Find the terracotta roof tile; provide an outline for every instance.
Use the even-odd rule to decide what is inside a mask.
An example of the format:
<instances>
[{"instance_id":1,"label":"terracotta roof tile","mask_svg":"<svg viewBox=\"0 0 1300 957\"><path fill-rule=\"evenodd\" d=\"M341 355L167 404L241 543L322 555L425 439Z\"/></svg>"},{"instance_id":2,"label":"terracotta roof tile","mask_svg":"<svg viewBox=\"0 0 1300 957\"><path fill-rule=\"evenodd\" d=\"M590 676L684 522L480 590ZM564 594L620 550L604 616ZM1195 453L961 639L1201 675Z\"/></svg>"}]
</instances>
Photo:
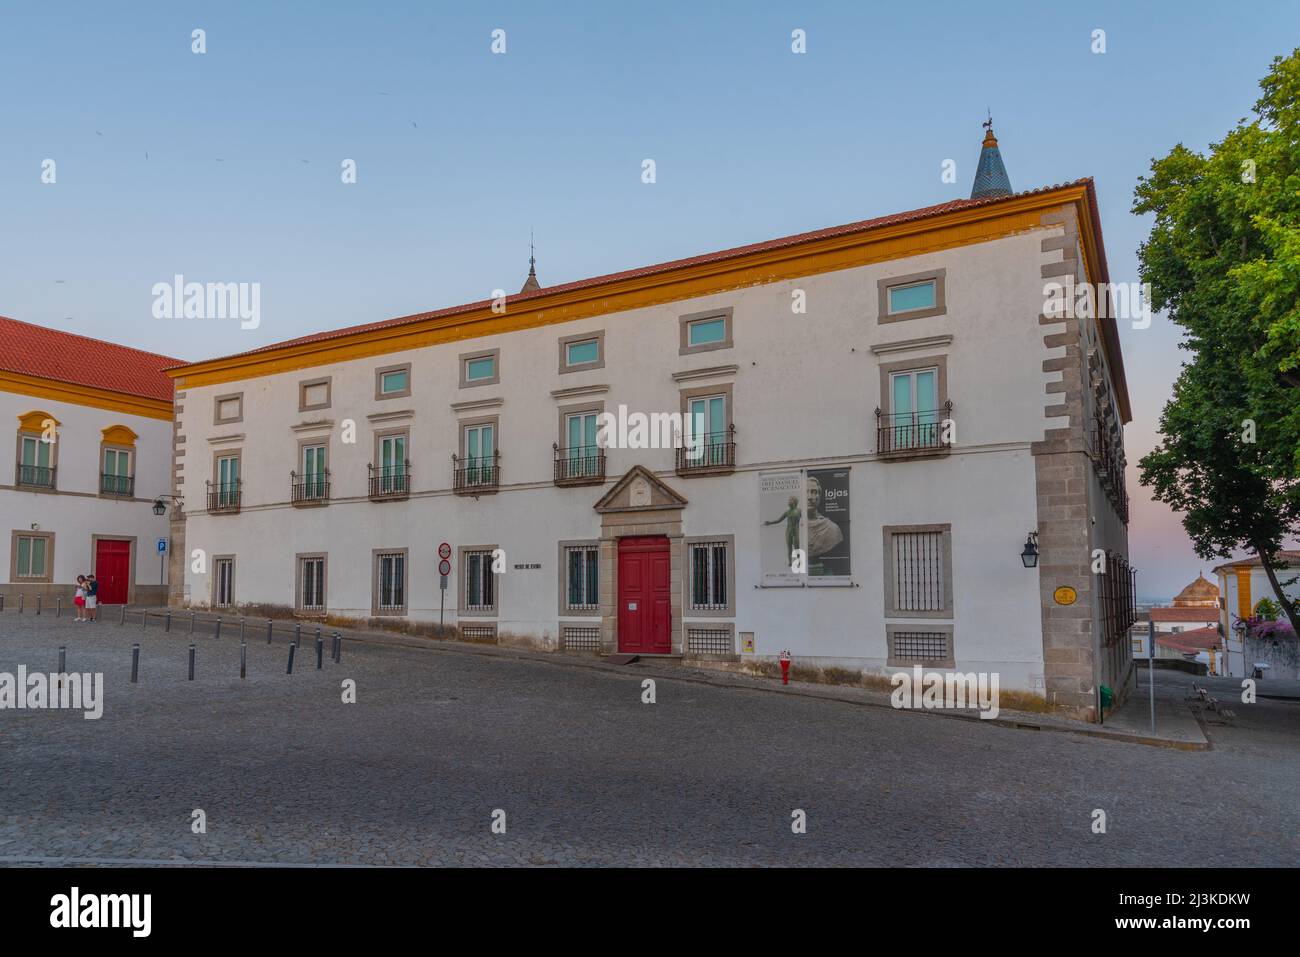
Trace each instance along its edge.
<instances>
[{"instance_id":1,"label":"terracotta roof tile","mask_svg":"<svg viewBox=\"0 0 1300 957\"><path fill-rule=\"evenodd\" d=\"M52 329L0 316L0 370L60 382L171 402L173 395L173 383L164 370L177 364L179 360L84 336Z\"/></svg>"},{"instance_id":2,"label":"terracotta roof tile","mask_svg":"<svg viewBox=\"0 0 1300 957\"><path fill-rule=\"evenodd\" d=\"M1186 631L1179 634L1157 635L1156 641L1157 645L1166 647L1185 654L1195 654L1202 651L1217 647L1222 640L1216 628L1211 627Z\"/></svg>"}]
</instances>

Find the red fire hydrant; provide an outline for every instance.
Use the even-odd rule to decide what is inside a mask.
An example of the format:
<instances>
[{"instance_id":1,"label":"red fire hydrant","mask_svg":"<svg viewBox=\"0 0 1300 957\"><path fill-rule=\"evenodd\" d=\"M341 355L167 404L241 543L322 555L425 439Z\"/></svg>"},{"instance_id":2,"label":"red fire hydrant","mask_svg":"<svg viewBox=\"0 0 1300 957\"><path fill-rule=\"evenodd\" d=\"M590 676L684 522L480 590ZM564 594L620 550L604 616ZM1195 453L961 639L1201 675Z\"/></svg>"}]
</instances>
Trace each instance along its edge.
<instances>
[{"instance_id":1,"label":"red fire hydrant","mask_svg":"<svg viewBox=\"0 0 1300 957\"><path fill-rule=\"evenodd\" d=\"M791 661L791 653L787 650L782 650L778 658L781 668L782 673L783 685L788 685L789 681L789 673Z\"/></svg>"}]
</instances>

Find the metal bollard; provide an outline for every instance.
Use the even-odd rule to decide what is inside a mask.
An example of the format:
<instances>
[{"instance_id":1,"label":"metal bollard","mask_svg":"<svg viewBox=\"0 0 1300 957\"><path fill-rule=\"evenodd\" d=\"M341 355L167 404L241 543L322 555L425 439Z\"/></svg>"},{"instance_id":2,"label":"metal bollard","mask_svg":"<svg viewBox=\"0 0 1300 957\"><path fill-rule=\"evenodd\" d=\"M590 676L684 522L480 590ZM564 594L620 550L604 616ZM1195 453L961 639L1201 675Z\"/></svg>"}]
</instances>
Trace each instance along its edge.
<instances>
[{"instance_id":1,"label":"metal bollard","mask_svg":"<svg viewBox=\"0 0 1300 957\"><path fill-rule=\"evenodd\" d=\"M241 640L240 657L240 679L246 679L246 666L247 646L245 641Z\"/></svg>"},{"instance_id":2,"label":"metal bollard","mask_svg":"<svg viewBox=\"0 0 1300 957\"><path fill-rule=\"evenodd\" d=\"M301 623L296 623L294 633L294 643L300 644L302 639L302 628Z\"/></svg>"},{"instance_id":3,"label":"metal bollard","mask_svg":"<svg viewBox=\"0 0 1300 957\"><path fill-rule=\"evenodd\" d=\"M62 597L60 596L56 598L56 618L61 618L61 609Z\"/></svg>"},{"instance_id":4,"label":"metal bollard","mask_svg":"<svg viewBox=\"0 0 1300 957\"><path fill-rule=\"evenodd\" d=\"M196 647L192 642L189 647L189 655L188 678L187 680L192 681L194 680L195 669Z\"/></svg>"},{"instance_id":5,"label":"metal bollard","mask_svg":"<svg viewBox=\"0 0 1300 957\"><path fill-rule=\"evenodd\" d=\"M147 610L142 610L142 630L147 630Z\"/></svg>"},{"instance_id":6,"label":"metal bollard","mask_svg":"<svg viewBox=\"0 0 1300 957\"><path fill-rule=\"evenodd\" d=\"M25 594L20 592L20 601L18 610L20 614L24 612L25 598Z\"/></svg>"},{"instance_id":7,"label":"metal bollard","mask_svg":"<svg viewBox=\"0 0 1300 957\"><path fill-rule=\"evenodd\" d=\"M35 614L39 616L41 614L42 602L42 595L37 593L36 600L36 609Z\"/></svg>"},{"instance_id":8,"label":"metal bollard","mask_svg":"<svg viewBox=\"0 0 1300 957\"><path fill-rule=\"evenodd\" d=\"M193 635L194 631L196 612L191 612L190 616L189 627L189 634Z\"/></svg>"},{"instance_id":9,"label":"metal bollard","mask_svg":"<svg viewBox=\"0 0 1300 957\"><path fill-rule=\"evenodd\" d=\"M123 603L120 609L120 616L119 625L125 625L126 610L127 604Z\"/></svg>"},{"instance_id":10,"label":"metal bollard","mask_svg":"<svg viewBox=\"0 0 1300 957\"><path fill-rule=\"evenodd\" d=\"M58 672L61 676L66 673L66 646L59 646L59 661Z\"/></svg>"},{"instance_id":11,"label":"metal bollard","mask_svg":"<svg viewBox=\"0 0 1300 957\"><path fill-rule=\"evenodd\" d=\"M220 616L216 618L214 638L219 639L221 634L222 620Z\"/></svg>"},{"instance_id":12,"label":"metal bollard","mask_svg":"<svg viewBox=\"0 0 1300 957\"><path fill-rule=\"evenodd\" d=\"M339 653L340 637L337 631L332 634L331 656L333 661L338 662L339 658Z\"/></svg>"},{"instance_id":13,"label":"metal bollard","mask_svg":"<svg viewBox=\"0 0 1300 957\"><path fill-rule=\"evenodd\" d=\"M165 614L164 629L165 633L170 633L171 627L171 622L172 616L169 609Z\"/></svg>"},{"instance_id":14,"label":"metal bollard","mask_svg":"<svg viewBox=\"0 0 1300 957\"><path fill-rule=\"evenodd\" d=\"M245 618L241 616L240 621L240 636L241 644L245 639Z\"/></svg>"},{"instance_id":15,"label":"metal bollard","mask_svg":"<svg viewBox=\"0 0 1300 957\"><path fill-rule=\"evenodd\" d=\"M140 646L137 642L132 645L132 654L131 683L137 683L138 679L138 670Z\"/></svg>"},{"instance_id":16,"label":"metal bollard","mask_svg":"<svg viewBox=\"0 0 1300 957\"><path fill-rule=\"evenodd\" d=\"M297 646L295 642L291 642L289 648L288 662L287 667L286 674L292 674L296 648Z\"/></svg>"},{"instance_id":17,"label":"metal bollard","mask_svg":"<svg viewBox=\"0 0 1300 957\"><path fill-rule=\"evenodd\" d=\"M273 623L272 619L268 618L267 621L267 644L272 644L273 627Z\"/></svg>"},{"instance_id":18,"label":"metal bollard","mask_svg":"<svg viewBox=\"0 0 1300 957\"><path fill-rule=\"evenodd\" d=\"M341 637L336 631L336 639L335 660L336 664L341 662L341 656L342 642Z\"/></svg>"},{"instance_id":19,"label":"metal bollard","mask_svg":"<svg viewBox=\"0 0 1300 957\"><path fill-rule=\"evenodd\" d=\"M4 612L5 597L3 593L0 593L0 612Z\"/></svg>"},{"instance_id":20,"label":"metal bollard","mask_svg":"<svg viewBox=\"0 0 1300 957\"><path fill-rule=\"evenodd\" d=\"M322 668L324 643L318 628L317 632L316 643L316 667L318 671Z\"/></svg>"}]
</instances>

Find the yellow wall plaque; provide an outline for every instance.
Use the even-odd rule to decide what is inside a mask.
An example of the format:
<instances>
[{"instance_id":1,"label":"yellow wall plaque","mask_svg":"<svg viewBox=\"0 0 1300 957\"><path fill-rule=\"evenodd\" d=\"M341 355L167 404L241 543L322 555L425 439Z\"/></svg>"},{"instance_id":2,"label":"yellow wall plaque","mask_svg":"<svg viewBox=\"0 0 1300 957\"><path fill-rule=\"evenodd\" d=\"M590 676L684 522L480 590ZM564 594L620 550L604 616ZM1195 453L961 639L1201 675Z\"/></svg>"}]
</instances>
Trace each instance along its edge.
<instances>
[{"instance_id":1,"label":"yellow wall plaque","mask_svg":"<svg viewBox=\"0 0 1300 957\"><path fill-rule=\"evenodd\" d=\"M1062 605L1071 605L1075 603L1077 599L1077 593L1075 589L1069 586L1061 586L1056 589L1054 593L1054 598L1057 604Z\"/></svg>"}]
</instances>

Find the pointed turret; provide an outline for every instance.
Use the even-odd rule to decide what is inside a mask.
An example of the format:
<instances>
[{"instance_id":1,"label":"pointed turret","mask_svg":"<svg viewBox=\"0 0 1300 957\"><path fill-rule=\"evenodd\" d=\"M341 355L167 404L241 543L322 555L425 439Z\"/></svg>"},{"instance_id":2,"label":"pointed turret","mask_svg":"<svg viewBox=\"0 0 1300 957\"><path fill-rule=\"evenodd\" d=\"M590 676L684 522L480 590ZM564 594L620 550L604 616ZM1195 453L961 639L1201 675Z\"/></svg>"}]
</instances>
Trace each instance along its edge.
<instances>
[{"instance_id":1,"label":"pointed turret","mask_svg":"<svg viewBox=\"0 0 1300 957\"><path fill-rule=\"evenodd\" d=\"M521 294L539 290L542 288L537 278L535 270L535 250L530 233L530 266L528 275L520 291Z\"/></svg>"},{"instance_id":2,"label":"pointed turret","mask_svg":"<svg viewBox=\"0 0 1300 957\"><path fill-rule=\"evenodd\" d=\"M1012 188L1000 152L997 140L992 128L991 115L984 125L986 132L971 194L972 199L986 198L1012 195Z\"/></svg>"}]
</instances>

